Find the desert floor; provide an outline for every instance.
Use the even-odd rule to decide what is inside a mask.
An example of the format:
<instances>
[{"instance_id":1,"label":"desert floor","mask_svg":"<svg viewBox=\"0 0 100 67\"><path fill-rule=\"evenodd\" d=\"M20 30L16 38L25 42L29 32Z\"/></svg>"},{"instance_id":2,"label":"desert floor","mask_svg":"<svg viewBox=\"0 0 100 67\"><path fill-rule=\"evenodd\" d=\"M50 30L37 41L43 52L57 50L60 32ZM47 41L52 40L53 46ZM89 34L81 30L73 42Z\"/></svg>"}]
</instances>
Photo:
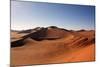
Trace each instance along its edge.
<instances>
[{"instance_id":1,"label":"desert floor","mask_svg":"<svg viewBox=\"0 0 100 67\"><path fill-rule=\"evenodd\" d=\"M12 47L11 50L11 65L22 65L43 64L60 63L69 62L67 63L72 62L79 62L90 61L94 61L95 59L95 32L93 31L65 31L61 32L63 31L58 30L54 29L56 30L49 29L47 33L47 36L45 37L56 37L54 38L58 37L58 39L50 39L52 40L46 39L39 41L32 39L29 37L25 39L24 40L24 45L22 46L16 47ZM19 33L15 31L16 32L12 31L14 32L11 32L11 41L13 41L19 39L24 36L28 34L24 33Z\"/></svg>"}]
</instances>

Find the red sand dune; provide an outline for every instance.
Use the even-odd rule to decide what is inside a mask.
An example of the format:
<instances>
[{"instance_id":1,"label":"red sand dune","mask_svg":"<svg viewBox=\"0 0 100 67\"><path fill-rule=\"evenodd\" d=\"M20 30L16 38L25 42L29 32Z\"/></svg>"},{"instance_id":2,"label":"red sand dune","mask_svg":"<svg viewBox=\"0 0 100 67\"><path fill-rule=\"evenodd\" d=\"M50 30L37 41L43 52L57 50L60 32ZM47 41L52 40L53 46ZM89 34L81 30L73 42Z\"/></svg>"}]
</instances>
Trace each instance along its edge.
<instances>
[{"instance_id":1,"label":"red sand dune","mask_svg":"<svg viewBox=\"0 0 100 67\"><path fill-rule=\"evenodd\" d=\"M26 31L18 33L19 32L11 32L11 48L12 46L11 51L11 65L21 65L38 64L43 64L56 63L71 62L75 62L90 61L94 61L95 59L95 31L91 30L89 31L85 30L79 31L72 31L59 28L55 27L49 27L44 29L41 29L41 28L37 30L36 28L34 33L33 31L34 29L30 31L27 32L29 33L24 33L28 31Z\"/></svg>"}]
</instances>

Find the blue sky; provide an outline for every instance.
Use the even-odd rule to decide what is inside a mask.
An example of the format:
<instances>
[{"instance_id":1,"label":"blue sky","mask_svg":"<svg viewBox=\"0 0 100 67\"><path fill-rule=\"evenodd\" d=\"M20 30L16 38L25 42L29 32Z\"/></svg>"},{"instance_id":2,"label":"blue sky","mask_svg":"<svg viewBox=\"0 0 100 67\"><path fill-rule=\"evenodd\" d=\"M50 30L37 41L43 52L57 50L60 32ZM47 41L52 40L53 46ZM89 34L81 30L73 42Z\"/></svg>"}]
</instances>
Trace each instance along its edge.
<instances>
[{"instance_id":1,"label":"blue sky","mask_svg":"<svg viewBox=\"0 0 100 67\"><path fill-rule=\"evenodd\" d=\"M41 27L56 26L63 28L75 30L86 29L90 29L88 30L94 29L95 21L95 7L93 6L72 5L65 4L49 3L32 2L16 1L12 1L11 4L11 29L18 30L23 30L37 27Z\"/></svg>"}]
</instances>

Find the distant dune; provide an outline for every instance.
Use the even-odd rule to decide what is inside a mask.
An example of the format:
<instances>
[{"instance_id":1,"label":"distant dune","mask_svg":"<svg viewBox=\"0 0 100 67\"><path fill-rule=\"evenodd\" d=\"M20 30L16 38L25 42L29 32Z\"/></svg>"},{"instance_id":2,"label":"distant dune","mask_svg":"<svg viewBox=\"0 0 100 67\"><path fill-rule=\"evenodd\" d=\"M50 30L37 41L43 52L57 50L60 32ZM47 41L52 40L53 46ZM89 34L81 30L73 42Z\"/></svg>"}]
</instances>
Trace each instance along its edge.
<instances>
[{"instance_id":1,"label":"distant dune","mask_svg":"<svg viewBox=\"0 0 100 67\"><path fill-rule=\"evenodd\" d=\"M21 65L38 64L44 64L55 63L72 62L77 62L90 61L94 61L95 59L95 31L93 30L82 30L76 31L72 30L68 30L61 28L59 28L55 26L51 26L49 27L45 27L47 28L42 27L38 27L34 29L19 31L11 31L11 65Z\"/></svg>"}]
</instances>

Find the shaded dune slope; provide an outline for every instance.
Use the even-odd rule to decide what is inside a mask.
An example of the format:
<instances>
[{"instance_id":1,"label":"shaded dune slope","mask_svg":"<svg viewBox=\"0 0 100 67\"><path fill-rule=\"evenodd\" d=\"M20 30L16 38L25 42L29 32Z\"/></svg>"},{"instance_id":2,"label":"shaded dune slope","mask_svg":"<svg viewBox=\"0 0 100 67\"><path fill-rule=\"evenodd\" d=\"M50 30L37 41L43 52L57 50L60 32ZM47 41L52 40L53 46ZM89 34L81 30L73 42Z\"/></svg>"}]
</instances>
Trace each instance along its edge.
<instances>
[{"instance_id":1,"label":"shaded dune slope","mask_svg":"<svg viewBox=\"0 0 100 67\"><path fill-rule=\"evenodd\" d=\"M64 30L63 30L56 28L52 28L48 27L50 28L38 28L35 30L31 31L31 32L31 33L28 34L19 38L20 39L16 39L11 42L11 47L15 47L24 45L25 44L24 41L25 40L26 42L27 38L30 38L37 41L46 40L53 40L63 38L65 36L67 35L65 34L69 34L67 36L70 34ZM26 30L28 31L18 32L21 33L25 33L30 32L30 31L31 30ZM37 29L38 29L38 30L37 31Z\"/></svg>"}]
</instances>

